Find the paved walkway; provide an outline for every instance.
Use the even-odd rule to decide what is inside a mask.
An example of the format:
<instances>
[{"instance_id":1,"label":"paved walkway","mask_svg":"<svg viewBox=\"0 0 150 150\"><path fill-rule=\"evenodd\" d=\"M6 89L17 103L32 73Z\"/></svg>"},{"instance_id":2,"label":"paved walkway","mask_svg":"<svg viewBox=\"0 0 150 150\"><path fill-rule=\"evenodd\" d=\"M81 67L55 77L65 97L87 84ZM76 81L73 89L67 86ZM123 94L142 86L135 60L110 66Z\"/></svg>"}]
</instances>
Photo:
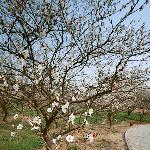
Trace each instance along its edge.
<instances>
[{"instance_id":1,"label":"paved walkway","mask_svg":"<svg viewBox=\"0 0 150 150\"><path fill-rule=\"evenodd\" d=\"M140 125L133 127L132 127L126 131L125 135L125 139L128 147L129 149L130 150L150 150L150 124L146 124L148 125Z\"/></svg>"}]
</instances>

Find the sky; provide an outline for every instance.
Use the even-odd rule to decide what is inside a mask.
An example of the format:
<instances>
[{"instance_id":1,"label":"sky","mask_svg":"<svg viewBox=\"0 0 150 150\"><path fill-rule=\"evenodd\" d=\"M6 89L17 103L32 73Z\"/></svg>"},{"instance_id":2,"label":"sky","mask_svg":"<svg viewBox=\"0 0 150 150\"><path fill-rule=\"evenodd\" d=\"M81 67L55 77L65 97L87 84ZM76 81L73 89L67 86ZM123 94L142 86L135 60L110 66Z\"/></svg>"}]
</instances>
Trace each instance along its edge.
<instances>
[{"instance_id":1,"label":"sky","mask_svg":"<svg viewBox=\"0 0 150 150\"><path fill-rule=\"evenodd\" d=\"M141 19L141 21L146 23L146 26L149 30L150 28L150 2L144 9L141 13L135 15L136 17Z\"/></svg>"},{"instance_id":2,"label":"sky","mask_svg":"<svg viewBox=\"0 0 150 150\"><path fill-rule=\"evenodd\" d=\"M150 30L150 2L148 5L143 8L145 9L140 12L138 12L129 17L131 19L127 19L126 22L129 23L133 18L137 23L139 25L141 25L143 21L145 23L146 27L146 29ZM86 68L86 72L90 72L89 73L90 76L94 76L97 72L95 72L96 68L95 70L94 66L91 67L89 68L90 69ZM119 14L119 15L114 18L115 21L113 21L117 23L117 18L119 21L119 17L118 16L122 16L124 14L120 13ZM145 0L140 0L140 2L142 2ZM150 67L150 63L149 61L149 65ZM122 1L127 1L125 0L124 0ZM139 21L140 19L140 23ZM145 66L147 66L146 64Z\"/></svg>"},{"instance_id":3,"label":"sky","mask_svg":"<svg viewBox=\"0 0 150 150\"><path fill-rule=\"evenodd\" d=\"M137 25L135 28L136 28L142 25L142 23L145 23L145 26L147 30L150 30L150 2L148 5L144 7L144 8L141 12L137 12L129 17L125 22L125 25L129 23L130 21L134 19L136 21ZM94 67L86 68L86 71L85 72L89 74L91 77L95 76L96 73L97 75L97 70L96 72L97 69L93 66ZM120 13L114 16L116 17L113 18L113 22L116 23L117 23L120 17L122 17L123 13L122 12ZM150 59L149 61L142 63L141 69L148 68L146 67L150 66ZM131 63L128 67L128 70L130 67L133 68L133 66L138 66L137 62L135 63L133 62L132 66ZM140 60L141 55L139 58ZM143 0L140 1L143 2ZM89 79L90 81L90 78ZM150 86L150 83L149 84Z\"/></svg>"},{"instance_id":4,"label":"sky","mask_svg":"<svg viewBox=\"0 0 150 150\"><path fill-rule=\"evenodd\" d=\"M142 11L138 11L128 17L127 18L124 22L125 25L127 25L131 22L129 21L135 20L136 24L135 28L137 28L143 24L141 23L145 23L146 30L147 29L149 29L150 31L150 1L149 4L146 5ZM117 24L121 17L122 17L126 14L125 13L129 11L130 7L126 7L126 9L116 14L112 17L113 22L116 24ZM135 7L137 8L141 6L145 0L140 0L137 6ZM122 0L122 3L120 4L124 4L127 2L124 0Z\"/></svg>"},{"instance_id":5,"label":"sky","mask_svg":"<svg viewBox=\"0 0 150 150\"><path fill-rule=\"evenodd\" d=\"M140 12L135 13L131 18L132 19L139 20L139 18L141 22L139 22L140 25L143 21L144 22L146 26L145 27L150 30L150 2L149 4L145 6L143 10ZM140 0L142 1L144 0Z\"/></svg>"}]
</instances>

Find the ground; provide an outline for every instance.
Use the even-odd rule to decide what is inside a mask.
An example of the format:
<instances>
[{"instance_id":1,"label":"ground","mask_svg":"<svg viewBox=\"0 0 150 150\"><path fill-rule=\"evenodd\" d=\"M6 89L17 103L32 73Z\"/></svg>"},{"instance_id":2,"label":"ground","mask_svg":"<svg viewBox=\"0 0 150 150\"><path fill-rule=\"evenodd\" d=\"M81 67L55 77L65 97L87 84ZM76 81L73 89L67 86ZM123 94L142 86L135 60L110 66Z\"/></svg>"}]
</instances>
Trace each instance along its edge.
<instances>
[{"instance_id":1,"label":"ground","mask_svg":"<svg viewBox=\"0 0 150 150\"><path fill-rule=\"evenodd\" d=\"M126 150L126 145L124 141L124 134L127 129L127 128L131 127L129 125L129 123L125 122L120 124L115 125L114 124L110 130L106 125L104 126L96 126L93 128L88 127L84 130L89 131L90 131L97 134L94 141L93 142L89 142L89 141L84 142L81 140L77 140L77 142L76 146L78 150ZM65 149L67 148L62 148L62 150ZM80 135L79 137L81 137Z\"/></svg>"},{"instance_id":2,"label":"ground","mask_svg":"<svg viewBox=\"0 0 150 150\"><path fill-rule=\"evenodd\" d=\"M103 123L106 118L102 119L103 117L101 116L98 118L93 115L90 120L92 124L85 127L84 131L79 131L77 130L70 134L76 135L75 136L75 142L68 145L66 142L61 142L60 145L60 150L127 150L126 145L124 138L124 134L126 130L132 126L136 126L138 124L142 124L149 123L150 125L150 119L149 115L145 117L144 117L142 122L136 121L140 118L138 118L138 114L133 113L128 117L126 113L120 113L115 116L113 120L113 124L111 128L109 128L108 123L108 122ZM32 131L30 130L31 128L27 122L28 116L25 116L20 120L14 122L13 117L14 116L12 116L7 119L7 122L4 122L0 121L0 150L45 150L43 141ZM16 124L20 123L21 120L23 124L26 124L26 128L21 131L20 132L15 138L11 138L10 136L10 132L13 131L12 124ZM84 139L83 136L86 133L88 133L91 132L95 134L95 139L92 143ZM53 129L53 131L57 129ZM55 149L55 147L52 148Z\"/></svg>"},{"instance_id":3,"label":"ground","mask_svg":"<svg viewBox=\"0 0 150 150\"><path fill-rule=\"evenodd\" d=\"M67 145L66 143L61 143L60 146L61 147L60 150L97 150L127 150L126 144L124 138L124 134L127 129L131 127L130 125L131 123L127 121L119 124L116 124L111 127L111 129L106 125L100 125L90 126L85 128L84 132L86 132L90 131L91 132L96 133L96 136L94 141L93 142L85 141L83 139L83 132L75 131L74 130L74 135L76 135L75 144L73 143L68 146ZM134 121L132 126L136 126L141 123L138 122ZM39 150L46 150L43 148ZM142 124L146 124L144 123L142 123ZM55 149L54 147L53 149Z\"/></svg>"}]
</instances>

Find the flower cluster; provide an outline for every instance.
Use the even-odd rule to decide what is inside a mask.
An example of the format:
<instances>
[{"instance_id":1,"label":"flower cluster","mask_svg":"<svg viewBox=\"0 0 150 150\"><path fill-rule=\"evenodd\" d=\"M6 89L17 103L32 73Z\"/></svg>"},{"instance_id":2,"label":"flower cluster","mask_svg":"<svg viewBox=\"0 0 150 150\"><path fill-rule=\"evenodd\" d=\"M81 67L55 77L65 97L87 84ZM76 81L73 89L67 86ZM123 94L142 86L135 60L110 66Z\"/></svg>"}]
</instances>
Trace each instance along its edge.
<instances>
[{"instance_id":1,"label":"flower cluster","mask_svg":"<svg viewBox=\"0 0 150 150\"><path fill-rule=\"evenodd\" d=\"M70 135L67 135L66 137L66 141L69 142L69 143L74 141L74 136Z\"/></svg>"},{"instance_id":2,"label":"flower cluster","mask_svg":"<svg viewBox=\"0 0 150 150\"><path fill-rule=\"evenodd\" d=\"M93 133L89 133L85 136L87 137L85 138L91 142L93 142L94 138L95 135Z\"/></svg>"},{"instance_id":3,"label":"flower cluster","mask_svg":"<svg viewBox=\"0 0 150 150\"><path fill-rule=\"evenodd\" d=\"M16 127L17 130L22 130L23 129L23 125L22 124L18 124ZM10 133L11 137L15 137L16 133L17 132L13 131ZM17 118L18 120L19 115L17 114L15 114L13 118L16 120ZM12 123L12 127L15 128L15 125L13 124Z\"/></svg>"},{"instance_id":4,"label":"flower cluster","mask_svg":"<svg viewBox=\"0 0 150 150\"><path fill-rule=\"evenodd\" d=\"M92 108L87 111L89 112L85 112L85 116L89 116L87 115L91 116L94 112L94 110Z\"/></svg>"},{"instance_id":5,"label":"flower cluster","mask_svg":"<svg viewBox=\"0 0 150 150\"><path fill-rule=\"evenodd\" d=\"M39 127L41 123L41 118L38 116L36 116L32 119L34 120L30 120L30 118L28 121L31 126L32 126L34 127L30 129L33 130L37 130L41 127Z\"/></svg>"},{"instance_id":6,"label":"flower cluster","mask_svg":"<svg viewBox=\"0 0 150 150\"><path fill-rule=\"evenodd\" d=\"M56 149L60 148L59 147L58 142L61 140L62 136L60 135L59 134L56 138L52 139L53 144L57 145L56 146Z\"/></svg>"},{"instance_id":7,"label":"flower cluster","mask_svg":"<svg viewBox=\"0 0 150 150\"><path fill-rule=\"evenodd\" d=\"M20 123L17 127L18 130L22 130L23 129L23 125L21 124Z\"/></svg>"},{"instance_id":8,"label":"flower cluster","mask_svg":"<svg viewBox=\"0 0 150 150\"><path fill-rule=\"evenodd\" d=\"M62 106L62 109L63 113L66 113L68 108L69 108L69 102L66 103L66 104Z\"/></svg>"},{"instance_id":9,"label":"flower cluster","mask_svg":"<svg viewBox=\"0 0 150 150\"><path fill-rule=\"evenodd\" d=\"M52 107L48 108L47 107L47 112L52 112L54 108L59 106L59 103L55 101L52 103Z\"/></svg>"},{"instance_id":10,"label":"flower cluster","mask_svg":"<svg viewBox=\"0 0 150 150\"><path fill-rule=\"evenodd\" d=\"M70 121L73 125L74 124L75 116L73 113L69 116L68 124Z\"/></svg>"}]
</instances>

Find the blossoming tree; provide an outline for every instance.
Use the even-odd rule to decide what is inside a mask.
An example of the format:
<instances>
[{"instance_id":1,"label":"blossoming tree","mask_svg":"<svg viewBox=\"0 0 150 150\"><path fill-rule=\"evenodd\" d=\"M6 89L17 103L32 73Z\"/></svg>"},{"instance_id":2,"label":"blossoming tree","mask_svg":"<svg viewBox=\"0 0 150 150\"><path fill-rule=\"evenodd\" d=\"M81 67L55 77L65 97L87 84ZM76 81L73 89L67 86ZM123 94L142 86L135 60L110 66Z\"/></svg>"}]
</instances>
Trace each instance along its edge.
<instances>
[{"instance_id":1,"label":"blossoming tree","mask_svg":"<svg viewBox=\"0 0 150 150\"><path fill-rule=\"evenodd\" d=\"M40 136L45 140L47 149L52 149L52 144L58 148L59 141L64 137L67 142L72 142L76 139L72 133L73 130L82 128L88 123L86 118L94 113L93 102L104 95L112 92L120 74L132 59L138 56L146 57L142 54L149 53L149 40L148 33L145 29L144 24L137 29L134 29L134 22L130 22L129 24L125 24L126 19L135 13L143 9L148 2L147 0L140 4L139 0L129 0L124 2L116 0L92 1L94 0L85 1L75 0L36 0L26 0L22 1L18 0L2 0L0 8L1 9L0 16L0 49L2 52L2 65L3 70L2 75L4 85L1 92L8 98L24 105L34 111L34 117L28 120L32 130L36 130L40 132ZM50 128L55 123L60 126L55 134L49 134ZM74 119L79 115L83 115L84 120L83 124L79 126ZM91 133L86 136L89 141L93 141L94 135ZM12 74L10 81L7 77L7 72L11 70ZM19 130L24 128L23 124L18 124L17 129ZM113 18L115 16L118 18L115 22ZM107 81L104 87L103 81ZM14 131L10 135L15 136Z\"/></svg>"}]
</instances>

